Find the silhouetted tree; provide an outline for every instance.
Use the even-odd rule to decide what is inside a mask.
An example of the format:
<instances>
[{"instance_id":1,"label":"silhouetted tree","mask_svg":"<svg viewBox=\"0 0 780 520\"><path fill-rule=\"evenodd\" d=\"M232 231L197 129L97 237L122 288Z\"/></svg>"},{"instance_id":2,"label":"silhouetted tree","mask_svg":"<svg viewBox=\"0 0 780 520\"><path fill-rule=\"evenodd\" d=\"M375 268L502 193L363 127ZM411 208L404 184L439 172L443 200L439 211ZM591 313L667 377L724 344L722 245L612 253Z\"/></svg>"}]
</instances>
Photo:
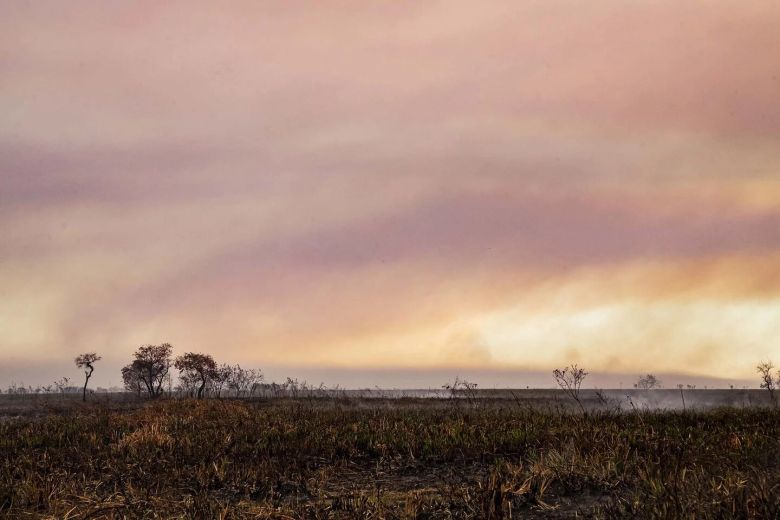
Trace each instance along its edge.
<instances>
[{"instance_id":1,"label":"silhouetted tree","mask_svg":"<svg viewBox=\"0 0 780 520\"><path fill-rule=\"evenodd\" d=\"M139 398L143 387L143 384L139 376L138 371L134 369L132 363L122 368L122 379L124 384L124 388L129 391L135 393Z\"/></svg>"},{"instance_id":2,"label":"silhouetted tree","mask_svg":"<svg viewBox=\"0 0 780 520\"><path fill-rule=\"evenodd\" d=\"M64 377L59 380L58 380L53 383L55 388L60 394L64 394L69 385L69 378L65 377Z\"/></svg>"},{"instance_id":3,"label":"silhouetted tree","mask_svg":"<svg viewBox=\"0 0 780 520\"><path fill-rule=\"evenodd\" d=\"M234 391L236 397L240 397L245 394L253 394L256 387L263 381L264 377L261 371L256 369L244 369L238 364L231 366L227 381L228 388ZM288 378L284 388L296 397L298 390L298 381Z\"/></svg>"},{"instance_id":4,"label":"silhouetted tree","mask_svg":"<svg viewBox=\"0 0 780 520\"><path fill-rule=\"evenodd\" d=\"M648 374L644 376L641 376L635 385L634 384L635 388L646 390L660 388L662 384L660 380L656 376L652 374Z\"/></svg>"},{"instance_id":5,"label":"silhouetted tree","mask_svg":"<svg viewBox=\"0 0 780 520\"><path fill-rule=\"evenodd\" d=\"M756 368L761 377L762 383L761 381L760 387L768 390L772 403L777 407L777 399L775 393L777 383L772 373L775 365L770 361L760 363ZM778 372L778 380L780 380L780 372Z\"/></svg>"},{"instance_id":6,"label":"silhouetted tree","mask_svg":"<svg viewBox=\"0 0 780 520\"><path fill-rule=\"evenodd\" d=\"M574 364L563 369L554 369L553 374L554 378L559 387L576 402L585 414L585 409L579 396L581 385L588 373L583 369Z\"/></svg>"},{"instance_id":7,"label":"silhouetted tree","mask_svg":"<svg viewBox=\"0 0 780 520\"><path fill-rule=\"evenodd\" d=\"M214 372L211 383L212 389L217 398L220 398L222 390L228 383L231 375L232 368L229 364L222 363Z\"/></svg>"},{"instance_id":8,"label":"silhouetted tree","mask_svg":"<svg viewBox=\"0 0 780 520\"><path fill-rule=\"evenodd\" d=\"M178 379L178 383L176 389L179 393L191 397L195 397L199 383L198 378L196 374L187 372L188 373L181 373Z\"/></svg>"},{"instance_id":9,"label":"silhouetted tree","mask_svg":"<svg viewBox=\"0 0 780 520\"><path fill-rule=\"evenodd\" d=\"M449 393L451 399L456 399L464 396L469 404L475 404L477 397L477 383L470 382L457 376L453 382L444 385L441 387ZM454 401L453 402L458 403L458 401Z\"/></svg>"},{"instance_id":10,"label":"silhouetted tree","mask_svg":"<svg viewBox=\"0 0 780 520\"><path fill-rule=\"evenodd\" d=\"M138 348L134 355L134 361L127 367L135 373L132 375L128 375L125 379L125 370L123 370L123 380L127 381L136 376L146 389L149 396L153 398L162 394L162 386L168 376L171 363L172 346L166 342L160 345L145 345Z\"/></svg>"},{"instance_id":11,"label":"silhouetted tree","mask_svg":"<svg viewBox=\"0 0 780 520\"><path fill-rule=\"evenodd\" d=\"M211 355L190 352L176 358L174 362L175 367L179 370L183 379L198 383L197 398L202 399L204 390L206 386L213 378L217 370L217 366Z\"/></svg>"},{"instance_id":12,"label":"silhouetted tree","mask_svg":"<svg viewBox=\"0 0 780 520\"><path fill-rule=\"evenodd\" d=\"M86 402L86 394L88 382L91 377L94 370L94 363L102 358L93 352L91 353L85 353L80 355L75 358L75 363L78 368L83 368L85 371L85 382L83 388L83 401Z\"/></svg>"}]
</instances>

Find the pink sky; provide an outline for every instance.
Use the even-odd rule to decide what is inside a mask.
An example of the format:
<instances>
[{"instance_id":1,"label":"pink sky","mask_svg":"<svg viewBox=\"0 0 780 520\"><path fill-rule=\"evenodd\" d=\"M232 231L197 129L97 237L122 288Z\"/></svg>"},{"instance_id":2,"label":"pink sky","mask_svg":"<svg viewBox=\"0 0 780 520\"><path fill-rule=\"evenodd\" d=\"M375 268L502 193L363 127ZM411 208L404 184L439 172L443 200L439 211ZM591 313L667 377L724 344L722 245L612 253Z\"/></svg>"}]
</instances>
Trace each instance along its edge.
<instances>
[{"instance_id":1,"label":"pink sky","mask_svg":"<svg viewBox=\"0 0 780 520\"><path fill-rule=\"evenodd\" d=\"M757 361L780 357L780 31L780 6L775 2L534 2L226 2L5 2L0 5L0 363L0 385L15 374L29 374L38 363L60 363L77 374L71 358L82 351L99 351L106 369L116 372L139 344L168 341L179 351L204 351L224 361L287 371L525 371L542 373L574 361L602 374L674 373L725 379L752 378Z\"/></svg>"}]
</instances>

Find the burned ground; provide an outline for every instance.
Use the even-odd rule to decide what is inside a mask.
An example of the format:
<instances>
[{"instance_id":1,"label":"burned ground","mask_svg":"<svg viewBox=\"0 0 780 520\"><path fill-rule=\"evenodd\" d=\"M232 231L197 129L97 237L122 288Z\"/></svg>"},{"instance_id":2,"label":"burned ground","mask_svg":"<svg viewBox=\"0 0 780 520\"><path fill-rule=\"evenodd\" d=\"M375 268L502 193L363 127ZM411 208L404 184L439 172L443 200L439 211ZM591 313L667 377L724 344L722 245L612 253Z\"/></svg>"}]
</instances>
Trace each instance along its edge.
<instances>
[{"instance_id":1,"label":"burned ground","mask_svg":"<svg viewBox=\"0 0 780 520\"><path fill-rule=\"evenodd\" d=\"M470 402L447 400L342 398L223 401L162 400L149 403L73 403L49 408L45 414L2 421L0 430L0 515L10 518L550 518L588 517L601 518L776 518L780 512L780 412L769 408L725 408L703 411L589 411L585 416L557 406L529 406L520 400L493 399Z\"/></svg>"}]
</instances>

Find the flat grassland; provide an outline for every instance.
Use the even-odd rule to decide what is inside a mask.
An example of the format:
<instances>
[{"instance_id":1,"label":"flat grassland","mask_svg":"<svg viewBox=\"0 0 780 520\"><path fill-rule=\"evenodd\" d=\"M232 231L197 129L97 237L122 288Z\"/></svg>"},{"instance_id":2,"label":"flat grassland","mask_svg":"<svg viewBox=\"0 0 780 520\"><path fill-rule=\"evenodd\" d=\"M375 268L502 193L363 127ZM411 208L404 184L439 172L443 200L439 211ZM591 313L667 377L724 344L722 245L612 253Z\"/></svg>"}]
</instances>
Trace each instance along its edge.
<instances>
[{"instance_id":1,"label":"flat grassland","mask_svg":"<svg viewBox=\"0 0 780 520\"><path fill-rule=\"evenodd\" d=\"M79 403L51 407L45 415L0 420L0 517L20 518L514 518L780 518L780 411L770 408L722 408L703 411L591 410L586 414L551 406L527 406L522 400L502 399L463 400L329 398L325 399L204 400L160 400L143 404Z\"/></svg>"}]
</instances>

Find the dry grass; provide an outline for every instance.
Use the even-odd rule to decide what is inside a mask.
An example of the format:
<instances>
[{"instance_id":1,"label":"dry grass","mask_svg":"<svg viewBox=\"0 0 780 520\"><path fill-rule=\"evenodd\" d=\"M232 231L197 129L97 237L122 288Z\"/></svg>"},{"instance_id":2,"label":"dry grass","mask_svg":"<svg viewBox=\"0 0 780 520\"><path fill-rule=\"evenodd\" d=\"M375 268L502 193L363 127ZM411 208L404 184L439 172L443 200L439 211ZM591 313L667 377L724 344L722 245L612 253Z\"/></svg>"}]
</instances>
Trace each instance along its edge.
<instances>
[{"instance_id":1,"label":"dry grass","mask_svg":"<svg viewBox=\"0 0 780 520\"><path fill-rule=\"evenodd\" d=\"M586 416L517 407L510 402L455 407L409 401L392 405L333 400L313 401L288 400L251 403L228 401L160 401L135 410L112 410L109 406L97 405L39 419L20 419L0 423L0 516L15 518L504 518L532 517L667 518L778 518L780 514L780 412L764 409L727 409L705 412L592 413Z\"/></svg>"}]
</instances>

